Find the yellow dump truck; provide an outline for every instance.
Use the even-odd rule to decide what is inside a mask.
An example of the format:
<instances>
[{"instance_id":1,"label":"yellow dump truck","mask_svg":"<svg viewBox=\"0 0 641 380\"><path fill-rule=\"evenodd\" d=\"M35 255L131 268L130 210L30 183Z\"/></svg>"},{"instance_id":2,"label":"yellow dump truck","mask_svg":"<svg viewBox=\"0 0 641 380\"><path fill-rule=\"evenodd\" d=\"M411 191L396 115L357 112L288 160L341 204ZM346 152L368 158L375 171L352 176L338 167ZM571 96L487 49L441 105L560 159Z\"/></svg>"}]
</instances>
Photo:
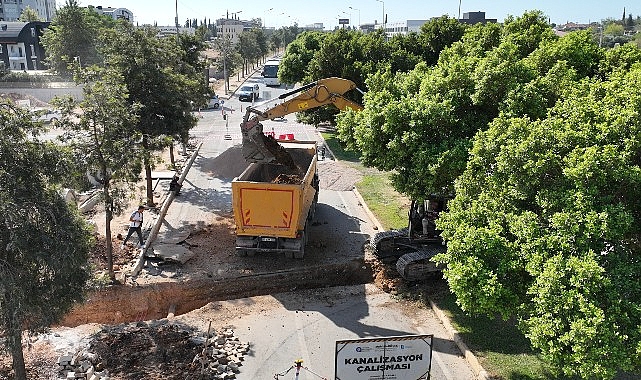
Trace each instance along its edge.
<instances>
[{"instance_id":1,"label":"yellow dump truck","mask_svg":"<svg viewBox=\"0 0 641 380\"><path fill-rule=\"evenodd\" d=\"M288 258L303 258L308 234L308 222L313 218L318 197L319 181L316 169L317 163L316 142L310 141L279 142L292 158L297 169L293 170L286 166L261 163L253 163L238 177L232 181L232 201L236 226L236 254L241 255L253 255L257 252L283 252Z\"/></svg>"},{"instance_id":2,"label":"yellow dump truck","mask_svg":"<svg viewBox=\"0 0 641 380\"><path fill-rule=\"evenodd\" d=\"M352 81L340 78L325 78L280 95L276 101L283 101L272 107L265 110L248 106L241 125L243 158L251 164L241 175L232 181L232 202L236 226L236 253L240 255L252 255L258 252L284 252L288 258L303 258L308 234L308 222L313 218L318 197L319 181L316 169L317 160L316 141L278 141L272 135L264 133L261 121L276 119L292 113L331 104L342 110L352 109L358 111L364 108L344 96L346 92L354 89L360 91Z\"/></svg>"}]
</instances>

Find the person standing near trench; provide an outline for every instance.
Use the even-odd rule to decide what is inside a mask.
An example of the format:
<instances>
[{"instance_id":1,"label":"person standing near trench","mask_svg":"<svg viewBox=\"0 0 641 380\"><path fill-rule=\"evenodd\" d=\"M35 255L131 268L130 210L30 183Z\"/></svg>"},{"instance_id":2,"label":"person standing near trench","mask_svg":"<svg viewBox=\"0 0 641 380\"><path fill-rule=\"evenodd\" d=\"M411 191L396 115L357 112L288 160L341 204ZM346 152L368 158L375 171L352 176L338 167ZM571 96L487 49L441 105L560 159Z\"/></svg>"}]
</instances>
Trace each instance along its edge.
<instances>
[{"instance_id":1,"label":"person standing near trench","mask_svg":"<svg viewBox=\"0 0 641 380\"><path fill-rule=\"evenodd\" d=\"M135 232L137 233L139 240L139 247L144 247L144 242L143 240L141 226L142 228L143 218L144 206L140 205L137 210L132 213L130 217L130 223L127 235L122 244L120 248L124 248L128 240L133 234Z\"/></svg>"}]
</instances>

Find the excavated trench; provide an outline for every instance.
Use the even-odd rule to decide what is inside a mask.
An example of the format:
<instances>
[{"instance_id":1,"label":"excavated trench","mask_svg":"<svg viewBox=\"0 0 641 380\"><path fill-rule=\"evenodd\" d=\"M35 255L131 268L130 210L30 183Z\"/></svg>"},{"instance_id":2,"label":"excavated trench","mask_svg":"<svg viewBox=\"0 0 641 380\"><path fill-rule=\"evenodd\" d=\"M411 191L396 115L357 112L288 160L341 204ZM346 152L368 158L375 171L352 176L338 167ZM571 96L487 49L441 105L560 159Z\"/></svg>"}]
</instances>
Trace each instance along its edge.
<instances>
[{"instance_id":1,"label":"excavated trench","mask_svg":"<svg viewBox=\"0 0 641 380\"><path fill-rule=\"evenodd\" d=\"M61 321L61 325L71 327L89 323L114 324L165 318L170 314L180 315L202 307L210 302L256 296L303 289L362 284L371 282L373 278L373 267L361 258L324 265L303 266L293 269L247 275L240 275L221 278L208 278L192 279L180 282L163 282L140 286L118 285L91 293L85 303L78 305Z\"/></svg>"}]
</instances>

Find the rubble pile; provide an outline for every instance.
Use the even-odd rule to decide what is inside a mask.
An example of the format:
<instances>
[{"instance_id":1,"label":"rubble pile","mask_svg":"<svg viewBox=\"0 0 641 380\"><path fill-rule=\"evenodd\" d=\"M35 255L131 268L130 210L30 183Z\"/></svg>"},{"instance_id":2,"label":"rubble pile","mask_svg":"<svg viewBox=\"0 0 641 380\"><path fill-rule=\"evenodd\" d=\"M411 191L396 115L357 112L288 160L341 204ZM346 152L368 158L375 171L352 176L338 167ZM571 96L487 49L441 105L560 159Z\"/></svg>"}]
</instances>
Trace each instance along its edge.
<instances>
[{"instance_id":1,"label":"rubble pile","mask_svg":"<svg viewBox=\"0 0 641 380\"><path fill-rule=\"evenodd\" d=\"M236 378L245 356L250 351L250 344L239 341L231 328L227 327L218 332L203 333L190 326L165 320L156 320L113 326L107 326L97 333L88 347L76 353L61 356L58 361L59 370L58 378L63 379L105 380L128 379L173 379L177 380L196 379L224 380Z\"/></svg>"}]
</instances>

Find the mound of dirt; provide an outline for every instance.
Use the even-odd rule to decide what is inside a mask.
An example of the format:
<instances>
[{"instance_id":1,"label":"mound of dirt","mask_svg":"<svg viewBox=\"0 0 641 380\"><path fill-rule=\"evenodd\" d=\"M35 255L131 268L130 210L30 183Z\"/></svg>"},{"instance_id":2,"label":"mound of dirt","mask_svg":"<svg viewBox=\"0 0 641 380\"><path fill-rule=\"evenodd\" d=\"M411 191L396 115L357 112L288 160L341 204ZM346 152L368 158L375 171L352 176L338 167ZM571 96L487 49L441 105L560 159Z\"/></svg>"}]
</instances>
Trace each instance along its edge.
<instances>
[{"instance_id":1,"label":"mound of dirt","mask_svg":"<svg viewBox=\"0 0 641 380\"><path fill-rule=\"evenodd\" d=\"M42 101L30 95L25 94L11 93L0 93L0 97L4 98L8 98L15 102L19 100L29 100L30 104L30 107L52 107L49 103Z\"/></svg>"},{"instance_id":2,"label":"mound of dirt","mask_svg":"<svg viewBox=\"0 0 641 380\"><path fill-rule=\"evenodd\" d=\"M207 171L215 177L230 180L238 176L247 168L248 164L242 155L242 145L235 145L223 152L203 166L203 170Z\"/></svg>"}]
</instances>

